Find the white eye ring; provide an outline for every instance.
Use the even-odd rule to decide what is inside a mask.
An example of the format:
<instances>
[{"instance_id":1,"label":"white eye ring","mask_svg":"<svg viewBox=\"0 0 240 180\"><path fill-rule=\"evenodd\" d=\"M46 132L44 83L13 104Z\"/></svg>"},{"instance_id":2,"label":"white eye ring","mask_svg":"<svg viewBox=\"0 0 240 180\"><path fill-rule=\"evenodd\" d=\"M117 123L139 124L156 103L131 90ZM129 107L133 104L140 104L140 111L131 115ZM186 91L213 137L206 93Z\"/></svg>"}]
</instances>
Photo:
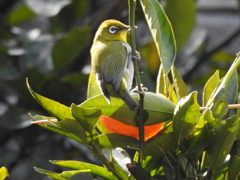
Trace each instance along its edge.
<instances>
[{"instance_id":1,"label":"white eye ring","mask_svg":"<svg viewBox=\"0 0 240 180\"><path fill-rule=\"evenodd\" d=\"M114 26L112 26L109 28L109 32L112 34L115 34L117 32L118 28Z\"/></svg>"}]
</instances>

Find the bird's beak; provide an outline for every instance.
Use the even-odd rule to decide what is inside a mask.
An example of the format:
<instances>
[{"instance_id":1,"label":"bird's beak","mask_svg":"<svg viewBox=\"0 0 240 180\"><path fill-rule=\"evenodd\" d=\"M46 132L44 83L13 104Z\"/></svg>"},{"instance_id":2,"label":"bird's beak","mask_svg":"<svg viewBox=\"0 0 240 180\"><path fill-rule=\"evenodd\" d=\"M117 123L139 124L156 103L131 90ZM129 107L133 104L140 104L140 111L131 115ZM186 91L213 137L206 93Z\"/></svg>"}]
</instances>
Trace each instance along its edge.
<instances>
[{"instance_id":1,"label":"bird's beak","mask_svg":"<svg viewBox=\"0 0 240 180\"><path fill-rule=\"evenodd\" d=\"M122 28L117 31L121 31L130 30L130 26L126 26Z\"/></svg>"}]
</instances>

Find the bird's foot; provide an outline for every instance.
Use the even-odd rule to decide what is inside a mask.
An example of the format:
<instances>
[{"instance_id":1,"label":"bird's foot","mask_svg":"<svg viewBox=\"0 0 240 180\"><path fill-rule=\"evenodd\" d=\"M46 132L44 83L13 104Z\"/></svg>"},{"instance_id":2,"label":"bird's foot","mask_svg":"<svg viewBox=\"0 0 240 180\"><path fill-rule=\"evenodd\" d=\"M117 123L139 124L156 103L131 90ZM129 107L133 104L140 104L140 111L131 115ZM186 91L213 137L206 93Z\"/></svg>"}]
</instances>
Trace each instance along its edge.
<instances>
[{"instance_id":1,"label":"bird's foot","mask_svg":"<svg viewBox=\"0 0 240 180\"><path fill-rule=\"evenodd\" d=\"M132 60L135 60L140 61L141 59L140 53L137 51L136 52L136 56L134 55L132 56Z\"/></svg>"},{"instance_id":2,"label":"bird's foot","mask_svg":"<svg viewBox=\"0 0 240 180\"><path fill-rule=\"evenodd\" d=\"M140 91L137 85L133 90L132 88L131 92L136 93L143 94L144 95L147 90L148 92L148 90L145 86L144 88L142 83L141 85L141 89Z\"/></svg>"}]
</instances>

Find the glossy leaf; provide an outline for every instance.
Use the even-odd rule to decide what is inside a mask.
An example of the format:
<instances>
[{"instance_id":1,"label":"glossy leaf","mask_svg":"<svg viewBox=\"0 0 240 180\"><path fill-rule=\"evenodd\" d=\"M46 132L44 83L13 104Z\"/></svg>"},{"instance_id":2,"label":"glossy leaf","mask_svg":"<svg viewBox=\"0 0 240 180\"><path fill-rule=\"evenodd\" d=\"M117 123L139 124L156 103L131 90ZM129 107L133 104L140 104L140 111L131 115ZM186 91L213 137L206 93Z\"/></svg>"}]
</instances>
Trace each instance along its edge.
<instances>
[{"instance_id":1,"label":"glossy leaf","mask_svg":"<svg viewBox=\"0 0 240 180\"><path fill-rule=\"evenodd\" d=\"M228 172L229 180L236 180L239 176L240 178L240 140L236 140L234 143L234 144L231 151L231 156L230 158ZM240 124L238 125L239 127L240 125Z\"/></svg>"},{"instance_id":2,"label":"glossy leaf","mask_svg":"<svg viewBox=\"0 0 240 180\"><path fill-rule=\"evenodd\" d=\"M84 169L86 170L82 170L68 171L63 171L60 175L60 176L65 178L69 180L94 180L94 179L91 173L91 170Z\"/></svg>"},{"instance_id":3,"label":"glossy leaf","mask_svg":"<svg viewBox=\"0 0 240 180\"><path fill-rule=\"evenodd\" d=\"M98 85L95 77L93 73L94 72L91 72L89 77L88 86L87 95L87 99L91 98L98 95L102 94L102 93Z\"/></svg>"},{"instance_id":4,"label":"glossy leaf","mask_svg":"<svg viewBox=\"0 0 240 180\"><path fill-rule=\"evenodd\" d=\"M84 128L84 129L90 133L92 133L92 132L98 121L101 115L101 110L92 106L92 109L91 107L87 108L79 106L77 106L74 104L72 104L71 107L71 112L72 114L76 119Z\"/></svg>"},{"instance_id":5,"label":"glossy leaf","mask_svg":"<svg viewBox=\"0 0 240 180\"><path fill-rule=\"evenodd\" d=\"M32 95L41 106L46 110L53 116L60 120L62 120L66 118L70 119L74 119L70 112L70 108L55 101L40 95L34 92L31 88L28 82L28 78L26 81L28 89Z\"/></svg>"},{"instance_id":6,"label":"glossy leaf","mask_svg":"<svg viewBox=\"0 0 240 180\"><path fill-rule=\"evenodd\" d=\"M49 177L57 180L80 180L78 179L85 180L94 180L91 174L91 170L86 169L84 170L67 171L63 171L62 173L58 173L46 170L40 168L34 167L34 168L36 171Z\"/></svg>"},{"instance_id":7,"label":"glossy leaf","mask_svg":"<svg viewBox=\"0 0 240 180\"><path fill-rule=\"evenodd\" d=\"M197 98L197 92L192 92L192 93L185 97L180 100L175 109L173 119L173 130L174 136L178 143L191 132L197 122L200 110L199 103L198 105Z\"/></svg>"},{"instance_id":8,"label":"glossy leaf","mask_svg":"<svg viewBox=\"0 0 240 180\"><path fill-rule=\"evenodd\" d=\"M206 83L203 90L203 97L202 102L203 100L203 106L205 106L206 105L208 100L216 87L218 86L221 81L219 75L219 71L217 70L209 79Z\"/></svg>"},{"instance_id":9,"label":"glossy leaf","mask_svg":"<svg viewBox=\"0 0 240 180\"><path fill-rule=\"evenodd\" d=\"M168 134L163 134L153 139L148 141L145 146L144 157L151 156L154 158L156 157L160 158L161 157L169 151L173 146L174 148L175 142L172 133L166 133Z\"/></svg>"},{"instance_id":10,"label":"glossy leaf","mask_svg":"<svg viewBox=\"0 0 240 180\"><path fill-rule=\"evenodd\" d=\"M36 120L48 120L49 122L50 123L42 124L38 124L41 126L45 128L55 132L63 135L70 138L75 140L78 142L87 144L87 137L85 131L81 125L75 120L69 119L65 119L56 123L57 122L51 122L51 118L52 120L53 118L42 116L37 115L37 116L32 117Z\"/></svg>"},{"instance_id":11,"label":"glossy leaf","mask_svg":"<svg viewBox=\"0 0 240 180\"><path fill-rule=\"evenodd\" d=\"M210 166L213 171L221 165L224 161L227 155L230 151L232 147L234 141L238 126L239 122L239 118L236 116L232 116L232 117L228 119L221 122L216 128L214 132L216 134L214 139L210 145L207 149L207 157L209 160Z\"/></svg>"},{"instance_id":12,"label":"glossy leaf","mask_svg":"<svg viewBox=\"0 0 240 180\"><path fill-rule=\"evenodd\" d=\"M100 145L105 148L114 148L118 147L125 148L129 147L136 148L139 146L139 141L134 138L127 136L117 134L113 133L109 133L111 134L100 135L98 138Z\"/></svg>"},{"instance_id":13,"label":"glossy leaf","mask_svg":"<svg viewBox=\"0 0 240 180\"><path fill-rule=\"evenodd\" d=\"M70 180L68 179L65 178L60 176L59 173L54 172L43 169L36 167L34 167L34 170L51 178L57 180Z\"/></svg>"},{"instance_id":14,"label":"glossy leaf","mask_svg":"<svg viewBox=\"0 0 240 180\"><path fill-rule=\"evenodd\" d=\"M226 98L226 102L229 104L234 104L236 102L238 94L238 74L236 69L232 74L229 79L226 83L225 87L224 88L225 90L228 94Z\"/></svg>"},{"instance_id":15,"label":"glossy leaf","mask_svg":"<svg viewBox=\"0 0 240 180\"><path fill-rule=\"evenodd\" d=\"M180 0L182 1L174 0L168 0L167 2L166 0L166 5L165 10L168 17L172 25L174 32L174 34L176 39L177 49L180 50L186 43L194 27L196 20L195 21L196 11L196 2L191 0Z\"/></svg>"},{"instance_id":16,"label":"glossy leaf","mask_svg":"<svg viewBox=\"0 0 240 180\"><path fill-rule=\"evenodd\" d=\"M109 171L105 168L100 166L88 163L78 161L74 161L68 160L70 161L65 161L51 160L53 161L49 161L53 164L67 168L79 170L90 169L92 174L108 179L115 180L119 179L113 174L113 173Z\"/></svg>"},{"instance_id":17,"label":"glossy leaf","mask_svg":"<svg viewBox=\"0 0 240 180\"><path fill-rule=\"evenodd\" d=\"M58 72L60 71L74 59L80 52L89 42L90 38L90 32L89 28L79 29L81 28L74 28L67 34L62 37L56 41L52 51L52 56L55 70Z\"/></svg>"},{"instance_id":18,"label":"glossy leaf","mask_svg":"<svg viewBox=\"0 0 240 180\"><path fill-rule=\"evenodd\" d=\"M174 62L176 54L176 47L175 40L171 24L166 15L160 3L156 0L140 0L141 5L147 22L157 48L158 52L161 62L163 65L164 73L167 74L172 66Z\"/></svg>"},{"instance_id":19,"label":"glossy leaf","mask_svg":"<svg viewBox=\"0 0 240 180\"><path fill-rule=\"evenodd\" d=\"M173 83L176 93L178 100L178 101L185 96L186 96L190 93L188 93L188 89L180 74L176 68L175 67L171 68L173 69L172 72Z\"/></svg>"},{"instance_id":20,"label":"glossy leaf","mask_svg":"<svg viewBox=\"0 0 240 180\"><path fill-rule=\"evenodd\" d=\"M220 92L221 94L222 89L226 88L225 87L231 79L231 78L235 77L232 75L236 72L235 71L239 65L240 63L240 53L238 53L236 58L228 71L224 77L219 85L214 91L211 95L206 105L207 106L208 106L212 105L217 95L219 95Z\"/></svg>"},{"instance_id":21,"label":"glossy leaf","mask_svg":"<svg viewBox=\"0 0 240 180\"><path fill-rule=\"evenodd\" d=\"M186 151L183 153L187 155L191 153L195 153L200 152L202 153L205 148L213 141L215 135L214 132L215 131L209 130L207 126L205 126L201 129L200 133L195 136L191 137L190 138L185 140Z\"/></svg>"},{"instance_id":22,"label":"glossy leaf","mask_svg":"<svg viewBox=\"0 0 240 180\"><path fill-rule=\"evenodd\" d=\"M0 170L0 180L3 180L9 176L8 171L5 167L1 167Z\"/></svg>"},{"instance_id":23,"label":"glossy leaf","mask_svg":"<svg viewBox=\"0 0 240 180\"><path fill-rule=\"evenodd\" d=\"M137 114L137 108L135 111L131 111L128 107L121 99L113 98L111 96L111 104L108 104L106 100L102 95L99 95L92 98L91 98L79 105L81 107L91 108L95 107L101 109L102 113L102 115L110 117L119 121L125 124L133 126L136 126L136 123L135 118ZM148 125L157 124L164 121L171 119L175 106L172 102L167 99L162 95L160 95L148 92L145 92L144 102L145 116L146 120L145 125ZM137 103L138 99L138 94L134 93L130 95L134 98L134 99Z\"/></svg>"}]
</instances>

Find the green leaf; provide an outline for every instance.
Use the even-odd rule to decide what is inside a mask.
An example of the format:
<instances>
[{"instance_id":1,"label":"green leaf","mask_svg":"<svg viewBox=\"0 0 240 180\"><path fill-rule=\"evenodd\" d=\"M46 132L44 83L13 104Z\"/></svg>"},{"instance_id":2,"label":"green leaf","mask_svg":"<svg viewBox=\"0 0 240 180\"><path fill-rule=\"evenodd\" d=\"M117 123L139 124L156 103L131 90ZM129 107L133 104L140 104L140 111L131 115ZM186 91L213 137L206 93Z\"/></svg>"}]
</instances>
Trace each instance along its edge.
<instances>
[{"instance_id":1,"label":"green leaf","mask_svg":"<svg viewBox=\"0 0 240 180\"><path fill-rule=\"evenodd\" d=\"M136 139L131 137L118 134L112 133L108 134L100 135L98 138L100 145L105 148L114 148L119 147L123 148L132 147L138 148L139 144L139 141Z\"/></svg>"},{"instance_id":2,"label":"green leaf","mask_svg":"<svg viewBox=\"0 0 240 180\"><path fill-rule=\"evenodd\" d=\"M33 117L36 120L48 120L49 122L50 123L42 124L38 124L41 126L45 128L55 132L63 135L70 138L75 140L78 142L82 143L87 144L87 139L85 131L81 125L75 120L69 119L65 119L56 123L50 121L54 118L52 118L38 115Z\"/></svg>"},{"instance_id":3,"label":"green leaf","mask_svg":"<svg viewBox=\"0 0 240 180\"><path fill-rule=\"evenodd\" d=\"M7 19L9 25L12 25L10 26L16 25L24 21L26 21L34 18L35 17L36 17L35 13L26 5L23 3L21 3L17 8L8 14Z\"/></svg>"},{"instance_id":4,"label":"green leaf","mask_svg":"<svg viewBox=\"0 0 240 180\"><path fill-rule=\"evenodd\" d=\"M151 164L157 161L166 154L174 147L175 143L174 138L172 133L168 133L159 136L151 140L147 141L147 142L144 148L144 155L145 163L142 165L148 169L149 166L151 166Z\"/></svg>"},{"instance_id":5,"label":"green leaf","mask_svg":"<svg viewBox=\"0 0 240 180\"><path fill-rule=\"evenodd\" d=\"M163 65L164 73L167 74L172 66L174 62L176 54L176 47L175 40L172 28L170 22L167 17L162 7L158 1L156 0L140 0L141 5L147 22L157 48L158 52L161 62Z\"/></svg>"},{"instance_id":6,"label":"green leaf","mask_svg":"<svg viewBox=\"0 0 240 180\"><path fill-rule=\"evenodd\" d=\"M92 164L83 162L75 161L64 161L52 160L54 161L49 161L53 164L64 167L72 169L83 170L83 169L87 169L91 170L91 173L98 176L108 179L114 180L118 180L118 178L111 172L106 169L106 168Z\"/></svg>"},{"instance_id":7,"label":"green leaf","mask_svg":"<svg viewBox=\"0 0 240 180\"><path fill-rule=\"evenodd\" d=\"M189 0L180 0L182 1L176 0L168 0L167 2L166 0L166 5L165 10L168 17L172 25L174 32L174 34L176 39L177 49L179 50L184 46L188 39L193 29L195 24L196 8L195 1Z\"/></svg>"},{"instance_id":8,"label":"green leaf","mask_svg":"<svg viewBox=\"0 0 240 180\"><path fill-rule=\"evenodd\" d=\"M111 97L111 104L108 104L106 100L102 95L99 95L92 98L91 98L79 105L81 107L91 108L95 107L102 110L102 115L110 117L128 125L135 126L136 126L136 123L135 118L137 114L137 110L133 111L131 111L125 103L120 99L115 98ZM144 103L145 114L147 121L146 119L145 125L150 125L155 124L171 119L173 115L173 113L175 106L172 102L165 98L164 96L148 92L145 92ZM130 95L134 98L134 99L137 103L139 97L138 94L134 93Z\"/></svg>"},{"instance_id":9,"label":"green leaf","mask_svg":"<svg viewBox=\"0 0 240 180\"><path fill-rule=\"evenodd\" d=\"M240 175L240 140L238 140L234 142L231 152L231 155L229 163L228 172L229 180L234 180L238 179L238 178Z\"/></svg>"},{"instance_id":10,"label":"green leaf","mask_svg":"<svg viewBox=\"0 0 240 180\"><path fill-rule=\"evenodd\" d=\"M36 171L49 177L57 180L80 180L78 179L85 180L94 180L91 174L91 170L86 169L82 170L68 171L63 171L62 173L58 173L46 170L40 168L34 167L34 168Z\"/></svg>"},{"instance_id":11,"label":"green leaf","mask_svg":"<svg viewBox=\"0 0 240 180\"><path fill-rule=\"evenodd\" d=\"M74 28L67 34L62 37L56 41L52 51L52 56L55 70L58 72L60 71L72 61L80 52L89 42L90 38L90 32L89 28L84 28L82 29L78 28Z\"/></svg>"},{"instance_id":12,"label":"green leaf","mask_svg":"<svg viewBox=\"0 0 240 180\"><path fill-rule=\"evenodd\" d=\"M211 168L213 172L223 163L226 157L230 151L232 147L234 141L238 126L239 122L239 118L236 116L232 116L232 117L223 121L217 126L215 130L215 134L216 134L214 139L210 145L207 149L207 155L209 162Z\"/></svg>"},{"instance_id":13,"label":"green leaf","mask_svg":"<svg viewBox=\"0 0 240 180\"><path fill-rule=\"evenodd\" d=\"M226 102L229 104L231 104L236 103L238 92L238 74L236 69L229 78L229 79L226 83L224 88L225 90L228 94L226 98Z\"/></svg>"},{"instance_id":14,"label":"green leaf","mask_svg":"<svg viewBox=\"0 0 240 180\"><path fill-rule=\"evenodd\" d=\"M63 171L60 175L60 176L65 178L69 180L94 180L90 170L84 169L86 170L82 170L68 171Z\"/></svg>"},{"instance_id":15,"label":"green leaf","mask_svg":"<svg viewBox=\"0 0 240 180\"><path fill-rule=\"evenodd\" d=\"M167 95L166 90L167 92L167 86L166 79L168 79L167 76L164 76L164 73L162 64L161 63L158 73L157 80L156 93Z\"/></svg>"},{"instance_id":16,"label":"green leaf","mask_svg":"<svg viewBox=\"0 0 240 180\"><path fill-rule=\"evenodd\" d=\"M102 93L98 85L95 77L92 71L91 72L89 77L88 86L87 95L87 99L91 98L98 95L102 94Z\"/></svg>"},{"instance_id":17,"label":"green leaf","mask_svg":"<svg viewBox=\"0 0 240 180\"><path fill-rule=\"evenodd\" d=\"M5 167L1 167L0 170L0 180L4 180L5 178L9 176L8 171Z\"/></svg>"},{"instance_id":18,"label":"green leaf","mask_svg":"<svg viewBox=\"0 0 240 180\"><path fill-rule=\"evenodd\" d=\"M203 100L203 106L206 106L207 102L209 99L211 95L214 90L219 84L221 81L219 75L219 70L217 70L209 79L205 85L203 91L203 97L202 102Z\"/></svg>"},{"instance_id":19,"label":"green leaf","mask_svg":"<svg viewBox=\"0 0 240 180\"><path fill-rule=\"evenodd\" d=\"M205 126L201 129L200 133L190 138L185 140L185 147L187 148L184 153L184 154L188 155L186 154L201 152L211 143L215 136L214 131L209 130L207 126Z\"/></svg>"},{"instance_id":20,"label":"green leaf","mask_svg":"<svg viewBox=\"0 0 240 180\"><path fill-rule=\"evenodd\" d=\"M101 110L98 108L93 107L91 108L87 108L75 105L76 104L72 104L71 107L71 112L72 114L76 119L84 128L84 129L90 133L92 133L92 132L98 121L100 116L101 116Z\"/></svg>"},{"instance_id":21,"label":"green leaf","mask_svg":"<svg viewBox=\"0 0 240 180\"><path fill-rule=\"evenodd\" d=\"M221 94L222 91L226 86L232 79L230 79L234 77L233 74L236 73L235 71L239 65L240 63L240 53L238 53L236 58L230 68L226 74L217 88L215 88L215 89L211 95L206 105L207 106L211 106L213 104L216 97L217 95L218 97L219 93Z\"/></svg>"},{"instance_id":22,"label":"green leaf","mask_svg":"<svg viewBox=\"0 0 240 180\"><path fill-rule=\"evenodd\" d=\"M189 94L188 89L180 74L176 68L174 67L173 66L172 74L173 82L176 93L178 100L178 101L185 96L187 96Z\"/></svg>"},{"instance_id":23,"label":"green leaf","mask_svg":"<svg viewBox=\"0 0 240 180\"><path fill-rule=\"evenodd\" d=\"M192 92L187 96L181 99L177 105L174 112L173 121L173 130L174 136L178 143L179 144L181 140L187 136L193 129L196 124L200 113L200 109L199 105L197 101L197 92Z\"/></svg>"},{"instance_id":24,"label":"green leaf","mask_svg":"<svg viewBox=\"0 0 240 180\"><path fill-rule=\"evenodd\" d=\"M36 167L34 167L34 170L38 172L47 176L56 180L70 180L62 177L61 177L59 173L54 172L46 170Z\"/></svg>"},{"instance_id":25,"label":"green leaf","mask_svg":"<svg viewBox=\"0 0 240 180\"><path fill-rule=\"evenodd\" d=\"M46 110L53 116L60 120L62 120L66 118L70 119L74 119L72 115L71 116L70 108L55 101L40 95L34 92L31 88L28 82L28 79L26 79L26 81L28 89L32 95L41 106Z\"/></svg>"}]
</instances>

